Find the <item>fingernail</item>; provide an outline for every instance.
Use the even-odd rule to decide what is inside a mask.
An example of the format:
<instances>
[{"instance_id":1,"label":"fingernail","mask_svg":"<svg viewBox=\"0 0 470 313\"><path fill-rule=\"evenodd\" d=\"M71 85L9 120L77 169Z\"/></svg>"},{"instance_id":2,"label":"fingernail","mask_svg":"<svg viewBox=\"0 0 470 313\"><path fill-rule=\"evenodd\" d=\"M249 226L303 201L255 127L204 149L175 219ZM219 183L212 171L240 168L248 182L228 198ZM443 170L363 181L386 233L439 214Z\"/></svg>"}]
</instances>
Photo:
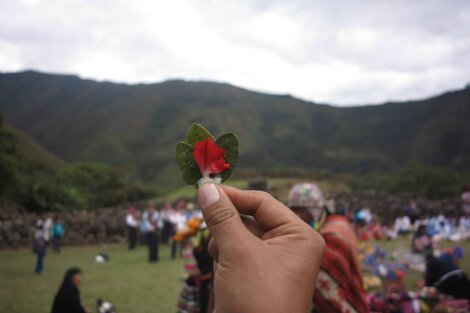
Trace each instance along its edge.
<instances>
[{"instance_id":1,"label":"fingernail","mask_svg":"<svg viewBox=\"0 0 470 313\"><path fill-rule=\"evenodd\" d=\"M218 190L214 183L206 183L201 186L200 187L198 193L198 198L200 205L202 208L206 208L211 205L218 201L220 199L220 195Z\"/></svg>"}]
</instances>

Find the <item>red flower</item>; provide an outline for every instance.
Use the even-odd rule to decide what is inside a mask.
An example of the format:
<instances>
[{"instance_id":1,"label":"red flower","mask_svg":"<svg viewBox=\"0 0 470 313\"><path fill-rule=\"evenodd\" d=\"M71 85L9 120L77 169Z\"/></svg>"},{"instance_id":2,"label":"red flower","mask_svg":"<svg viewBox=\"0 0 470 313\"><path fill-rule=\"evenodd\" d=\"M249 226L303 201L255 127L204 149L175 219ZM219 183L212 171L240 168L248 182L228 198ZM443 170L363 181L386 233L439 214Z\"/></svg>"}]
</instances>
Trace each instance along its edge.
<instances>
[{"instance_id":1,"label":"red flower","mask_svg":"<svg viewBox=\"0 0 470 313\"><path fill-rule=\"evenodd\" d=\"M207 138L206 140L198 142L194 145L193 152L193 156L199 167L203 177L207 177L212 174L219 174L230 168L229 164L225 162L226 151L222 148L217 145L211 138Z\"/></svg>"}]
</instances>

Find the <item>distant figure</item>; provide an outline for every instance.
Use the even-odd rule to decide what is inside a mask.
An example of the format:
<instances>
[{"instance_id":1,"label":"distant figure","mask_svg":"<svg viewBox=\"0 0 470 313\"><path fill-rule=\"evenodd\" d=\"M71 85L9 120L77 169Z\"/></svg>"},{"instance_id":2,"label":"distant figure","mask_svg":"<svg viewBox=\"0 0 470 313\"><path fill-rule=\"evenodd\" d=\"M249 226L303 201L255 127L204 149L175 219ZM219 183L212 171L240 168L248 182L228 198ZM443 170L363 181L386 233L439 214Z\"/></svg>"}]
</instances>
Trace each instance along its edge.
<instances>
[{"instance_id":1,"label":"distant figure","mask_svg":"<svg viewBox=\"0 0 470 313\"><path fill-rule=\"evenodd\" d=\"M44 228L43 221L42 219L39 219L36 224L35 229L34 239L33 246L33 252L37 255L37 259L35 269L35 273L37 274L41 274L43 270L44 266L44 259L46 255L47 245Z\"/></svg>"},{"instance_id":2,"label":"distant figure","mask_svg":"<svg viewBox=\"0 0 470 313\"><path fill-rule=\"evenodd\" d=\"M190 219L194 217L198 217L201 213L201 211L196 209L196 208L194 204L195 203L189 202L186 205L186 218L189 222Z\"/></svg>"},{"instance_id":3,"label":"distant figure","mask_svg":"<svg viewBox=\"0 0 470 313\"><path fill-rule=\"evenodd\" d=\"M464 190L461 196L462 202L462 208L464 212L466 215L470 215L470 185L466 185L468 186L465 186Z\"/></svg>"},{"instance_id":4,"label":"distant figure","mask_svg":"<svg viewBox=\"0 0 470 313\"><path fill-rule=\"evenodd\" d=\"M407 215L403 215L405 216L395 218L395 224L394 222L395 230L401 235L406 235L410 233L411 227L411 223L410 219Z\"/></svg>"},{"instance_id":5,"label":"distant figure","mask_svg":"<svg viewBox=\"0 0 470 313\"><path fill-rule=\"evenodd\" d=\"M63 237L65 233L65 231L64 227L59 218L56 218L51 230L52 240L52 248L54 252L60 253L61 249L61 242Z\"/></svg>"},{"instance_id":6,"label":"distant figure","mask_svg":"<svg viewBox=\"0 0 470 313\"><path fill-rule=\"evenodd\" d=\"M171 221L172 217L175 213L175 211L170 202L166 202L163 207L161 211L161 217L163 225L162 228L162 235L161 242L165 244L168 244L172 235L173 235L175 231L173 225Z\"/></svg>"},{"instance_id":7,"label":"distant figure","mask_svg":"<svg viewBox=\"0 0 470 313\"><path fill-rule=\"evenodd\" d=\"M184 202L182 206L181 207L181 202L176 211L171 217L171 221L173 225L174 231L173 235L179 232L184 232L187 228L187 223L186 225L187 220L186 215L184 209ZM175 259L178 246L179 248L179 256L182 257L182 249L186 242L186 239L180 240L182 241L177 241L172 238L171 243L171 259Z\"/></svg>"},{"instance_id":8,"label":"distant figure","mask_svg":"<svg viewBox=\"0 0 470 313\"><path fill-rule=\"evenodd\" d=\"M43 227L44 227L44 232L46 243L49 243L50 241L51 230L53 223L53 216L51 213L47 213L45 216Z\"/></svg>"},{"instance_id":9,"label":"distant figure","mask_svg":"<svg viewBox=\"0 0 470 313\"><path fill-rule=\"evenodd\" d=\"M435 257L429 250L426 259L426 269L425 280L426 286L430 286L434 287L442 293L452 296L457 299L466 299L470 301L470 281L468 277L459 267L459 261L464 258L462 248L457 247L453 249L453 251L444 253L437 257Z\"/></svg>"},{"instance_id":10,"label":"distant figure","mask_svg":"<svg viewBox=\"0 0 470 313\"><path fill-rule=\"evenodd\" d=\"M419 218L420 214L420 210L418 207L417 203L416 198L412 198L409 204L405 209L405 214L409 217L411 225L414 225L415 223Z\"/></svg>"},{"instance_id":11,"label":"distant figure","mask_svg":"<svg viewBox=\"0 0 470 313\"><path fill-rule=\"evenodd\" d=\"M135 249L137 241L138 230L137 228L139 224L136 215L136 208L130 207L128 213L126 216L126 223L128 231L128 246L130 250L131 250Z\"/></svg>"},{"instance_id":12,"label":"distant figure","mask_svg":"<svg viewBox=\"0 0 470 313\"><path fill-rule=\"evenodd\" d=\"M336 214L334 204L330 202L327 208L321 191L314 183L301 183L293 186L288 197L289 206L296 215L309 225L316 226L326 243L326 247L320 271L316 285L316 289L313 299L313 312L352 313L364 313L368 312L366 300L366 294L363 288L361 270L357 253L357 240L351 224L345 216Z\"/></svg>"},{"instance_id":13,"label":"distant figure","mask_svg":"<svg viewBox=\"0 0 470 313\"><path fill-rule=\"evenodd\" d=\"M81 274L82 273L80 269L74 267L67 270L62 283L54 299L52 308L51 313L89 313L89 311L84 308L81 303L80 294L78 287L80 284L82 279Z\"/></svg>"},{"instance_id":14,"label":"distant figure","mask_svg":"<svg viewBox=\"0 0 470 313\"><path fill-rule=\"evenodd\" d=\"M433 250L434 246L432 238L428 234L426 225L420 225L413 236L412 243L412 252L415 253L422 253L428 250Z\"/></svg>"},{"instance_id":15,"label":"distant figure","mask_svg":"<svg viewBox=\"0 0 470 313\"><path fill-rule=\"evenodd\" d=\"M143 219L145 220L146 228L145 226L146 232L146 238L149 251L149 257L148 255L149 262L158 262L159 258L158 253L158 235L157 231L160 226L161 220L159 214L155 209L155 207L152 203L144 214Z\"/></svg>"}]
</instances>

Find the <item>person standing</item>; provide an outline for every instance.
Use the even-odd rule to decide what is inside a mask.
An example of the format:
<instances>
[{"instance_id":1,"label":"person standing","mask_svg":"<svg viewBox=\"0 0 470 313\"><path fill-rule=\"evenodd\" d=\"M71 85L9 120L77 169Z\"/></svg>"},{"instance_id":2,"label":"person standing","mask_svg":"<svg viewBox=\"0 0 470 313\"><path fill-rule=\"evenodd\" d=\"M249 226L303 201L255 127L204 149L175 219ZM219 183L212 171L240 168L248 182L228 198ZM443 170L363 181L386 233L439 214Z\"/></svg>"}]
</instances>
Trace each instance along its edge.
<instances>
[{"instance_id":1,"label":"person standing","mask_svg":"<svg viewBox=\"0 0 470 313\"><path fill-rule=\"evenodd\" d=\"M335 213L335 208L331 200L326 206L321 190L313 183L301 183L293 186L288 197L289 206L294 213L305 222L318 228L320 234L323 238L326 245L313 299L313 312L364 313L368 312L366 300L366 294L363 288L361 271L357 253L357 241L352 226L346 217Z\"/></svg>"},{"instance_id":2,"label":"person standing","mask_svg":"<svg viewBox=\"0 0 470 313\"><path fill-rule=\"evenodd\" d=\"M47 213L45 217L43 226L44 228L44 233L45 239L47 244L49 244L51 235L51 231L53 223L53 216L51 213Z\"/></svg>"},{"instance_id":3,"label":"person standing","mask_svg":"<svg viewBox=\"0 0 470 313\"><path fill-rule=\"evenodd\" d=\"M52 240L52 248L54 252L60 253L61 249L61 242L63 237L65 233L65 230L63 225L59 219L60 218L56 218L51 230Z\"/></svg>"},{"instance_id":4,"label":"person standing","mask_svg":"<svg viewBox=\"0 0 470 313\"><path fill-rule=\"evenodd\" d=\"M158 252L158 236L157 232L160 225L160 219L159 212L155 211L155 207L152 203L148 209L145 213L143 218L144 218L146 226L146 238L149 251L148 258L150 263L158 262L159 258Z\"/></svg>"},{"instance_id":5,"label":"person standing","mask_svg":"<svg viewBox=\"0 0 470 313\"><path fill-rule=\"evenodd\" d=\"M89 313L89 311L84 308L81 303L80 294L78 287L81 282L81 275L82 271L78 268L74 268L67 270L62 283L54 299L52 307L51 313Z\"/></svg>"},{"instance_id":6,"label":"person standing","mask_svg":"<svg viewBox=\"0 0 470 313\"><path fill-rule=\"evenodd\" d=\"M183 232L188 229L187 225L187 221L186 216L184 209L184 206L179 206L175 213L171 216L171 220L173 225L174 230L175 230L173 234L174 235L179 232ZM180 241L175 240L175 238L171 238L171 259L175 259L176 255L176 251L179 245L179 256L182 257L182 250L187 240L185 239L184 239Z\"/></svg>"},{"instance_id":7,"label":"person standing","mask_svg":"<svg viewBox=\"0 0 470 313\"><path fill-rule=\"evenodd\" d=\"M174 229L173 225L171 221L175 211L170 202L166 202L163 207L161 211L161 218L163 223L161 241L164 244L168 244L171 238L174 234Z\"/></svg>"},{"instance_id":8,"label":"person standing","mask_svg":"<svg viewBox=\"0 0 470 313\"><path fill-rule=\"evenodd\" d=\"M139 223L138 222L136 215L136 209L132 207L128 209L128 213L126 216L126 223L128 231L128 244L129 250L132 250L136 248L138 230L137 228Z\"/></svg>"},{"instance_id":9,"label":"person standing","mask_svg":"<svg viewBox=\"0 0 470 313\"><path fill-rule=\"evenodd\" d=\"M44 259L46 255L47 245L44 229L44 221L41 219L39 219L36 224L35 229L34 239L33 246L33 252L37 255L37 259L35 269L35 273L37 274L41 274L44 268Z\"/></svg>"}]
</instances>

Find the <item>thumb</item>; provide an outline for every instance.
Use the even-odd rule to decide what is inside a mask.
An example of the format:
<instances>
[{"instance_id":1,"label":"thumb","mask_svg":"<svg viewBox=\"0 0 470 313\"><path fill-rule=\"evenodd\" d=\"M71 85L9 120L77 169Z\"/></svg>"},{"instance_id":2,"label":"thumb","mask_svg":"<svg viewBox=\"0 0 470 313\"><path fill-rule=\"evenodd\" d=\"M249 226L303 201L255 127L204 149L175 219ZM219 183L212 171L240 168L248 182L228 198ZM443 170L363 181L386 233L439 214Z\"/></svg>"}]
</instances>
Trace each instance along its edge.
<instances>
[{"instance_id":1,"label":"thumb","mask_svg":"<svg viewBox=\"0 0 470 313\"><path fill-rule=\"evenodd\" d=\"M205 221L211 233L219 251L222 253L226 249L234 249L242 242L246 242L244 240L249 233L243 224L241 219L237 210L222 188L219 187L212 183L205 183L198 189L198 198Z\"/></svg>"}]
</instances>

